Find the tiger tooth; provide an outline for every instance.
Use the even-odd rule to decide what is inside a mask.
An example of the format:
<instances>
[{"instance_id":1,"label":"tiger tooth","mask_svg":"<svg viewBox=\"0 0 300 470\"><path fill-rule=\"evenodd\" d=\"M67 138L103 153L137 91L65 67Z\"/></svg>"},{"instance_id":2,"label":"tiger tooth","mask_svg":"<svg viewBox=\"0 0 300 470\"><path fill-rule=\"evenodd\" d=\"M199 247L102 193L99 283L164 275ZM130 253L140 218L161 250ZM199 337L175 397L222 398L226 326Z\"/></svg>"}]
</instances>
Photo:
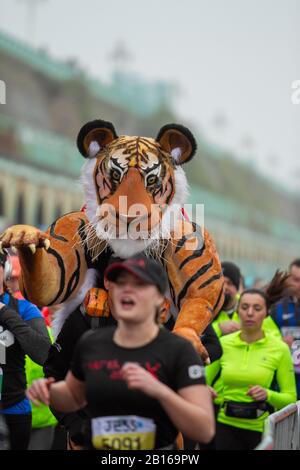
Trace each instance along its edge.
<instances>
[{"instance_id":1,"label":"tiger tooth","mask_svg":"<svg viewBox=\"0 0 300 470\"><path fill-rule=\"evenodd\" d=\"M49 249L50 245L50 240L49 239L45 239L44 242L44 246L46 251Z\"/></svg>"},{"instance_id":2,"label":"tiger tooth","mask_svg":"<svg viewBox=\"0 0 300 470\"><path fill-rule=\"evenodd\" d=\"M31 251L33 255L34 253L35 255L36 249L36 248L35 244L29 244L28 247Z\"/></svg>"}]
</instances>

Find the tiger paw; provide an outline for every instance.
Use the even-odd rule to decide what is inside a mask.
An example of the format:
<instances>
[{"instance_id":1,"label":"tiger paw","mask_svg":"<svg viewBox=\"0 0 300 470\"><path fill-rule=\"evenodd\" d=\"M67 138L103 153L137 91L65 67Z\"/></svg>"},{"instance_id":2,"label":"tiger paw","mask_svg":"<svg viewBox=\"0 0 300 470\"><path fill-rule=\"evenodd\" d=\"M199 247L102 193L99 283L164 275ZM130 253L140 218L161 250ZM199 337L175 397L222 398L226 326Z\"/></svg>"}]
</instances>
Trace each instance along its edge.
<instances>
[{"instance_id":1,"label":"tiger paw","mask_svg":"<svg viewBox=\"0 0 300 470\"><path fill-rule=\"evenodd\" d=\"M183 327L179 327L181 328L175 328L172 332L176 334L183 337L188 340L192 343L196 350L200 355L205 364L210 364L210 361L208 353L206 349L203 345L199 337L196 332L196 331L191 328Z\"/></svg>"},{"instance_id":2,"label":"tiger paw","mask_svg":"<svg viewBox=\"0 0 300 470\"><path fill-rule=\"evenodd\" d=\"M11 248L14 253L18 250L30 250L33 255L36 251L36 248L40 248L44 247L47 251L50 246L50 241L47 234L32 226L26 225L15 225L10 227L3 232L0 237L0 252L3 253L3 248Z\"/></svg>"}]
</instances>

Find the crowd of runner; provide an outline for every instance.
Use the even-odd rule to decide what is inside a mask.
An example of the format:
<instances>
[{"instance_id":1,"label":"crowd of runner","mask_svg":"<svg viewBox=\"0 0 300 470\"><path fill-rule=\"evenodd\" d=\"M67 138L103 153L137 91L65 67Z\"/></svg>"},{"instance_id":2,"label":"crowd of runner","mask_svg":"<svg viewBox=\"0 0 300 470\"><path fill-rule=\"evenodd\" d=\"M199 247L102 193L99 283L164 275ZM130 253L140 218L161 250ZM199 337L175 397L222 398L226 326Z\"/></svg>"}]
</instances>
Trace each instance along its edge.
<instances>
[{"instance_id":1,"label":"crowd of runner","mask_svg":"<svg viewBox=\"0 0 300 470\"><path fill-rule=\"evenodd\" d=\"M299 399L300 391L300 258L291 262L288 273L279 271L261 288L244 286L242 273L236 263L222 262L225 300L221 310L201 337L210 359L205 364L189 342L171 332L175 320L165 306L168 282L162 265L140 254L126 260L111 259L104 275L104 284L107 291L110 315L95 319L86 312L84 303L74 310L64 323L58 337L54 338L51 329L52 318L57 307L39 309L21 296L18 283L20 267L17 257L4 253L0 258L0 389L1 402L0 441L3 449L53 450L58 449L188 449L241 450L254 449L260 442L266 418L272 413Z\"/></svg>"}]
</instances>

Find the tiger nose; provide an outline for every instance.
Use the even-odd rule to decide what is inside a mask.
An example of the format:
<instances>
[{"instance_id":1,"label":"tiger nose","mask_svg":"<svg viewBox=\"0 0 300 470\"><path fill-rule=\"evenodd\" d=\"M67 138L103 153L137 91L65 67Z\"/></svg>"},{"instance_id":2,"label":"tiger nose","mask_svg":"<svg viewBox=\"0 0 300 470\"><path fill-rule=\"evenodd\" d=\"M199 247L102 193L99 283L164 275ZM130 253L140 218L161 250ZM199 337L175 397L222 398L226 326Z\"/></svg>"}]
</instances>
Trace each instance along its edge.
<instances>
[{"instance_id":1,"label":"tiger nose","mask_svg":"<svg viewBox=\"0 0 300 470\"><path fill-rule=\"evenodd\" d=\"M128 225L132 222L136 220L142 221L146 219L148 219L149 215L146 206L143 211L139 211L139 213L134 215L132 213L132 215L120 213L118 213L118 216L121 222L126 224ZM130 208L128 212L130 213Z\"/></svg>"},{"instance_id":2,"label":"tiger nose","mask_svg":"<svg viewBox=\"0 0 300 470\"><path fill-rule=\"evenodd\" d=\"M136 219L137 219L138 216L130 216L125 214L121 214L119 213L118 215L120 220L124 223L129 224Z\"/></svg>"},{"instance_id":3,"label":"tiger nose","mask_svg":"<svg viewBox=\"0 0 300 470\"><path fill-rule=\"evenodd\" d=\"M142 176L136 168L130 168L130 169L115 192L109 200L109 202L115 209L117 213L123 216L135 218L139 216L140 209L141 207L141 215L147 214L151 214L151 205L152 201L145 187Z\"/></svg>"}]
</instances>

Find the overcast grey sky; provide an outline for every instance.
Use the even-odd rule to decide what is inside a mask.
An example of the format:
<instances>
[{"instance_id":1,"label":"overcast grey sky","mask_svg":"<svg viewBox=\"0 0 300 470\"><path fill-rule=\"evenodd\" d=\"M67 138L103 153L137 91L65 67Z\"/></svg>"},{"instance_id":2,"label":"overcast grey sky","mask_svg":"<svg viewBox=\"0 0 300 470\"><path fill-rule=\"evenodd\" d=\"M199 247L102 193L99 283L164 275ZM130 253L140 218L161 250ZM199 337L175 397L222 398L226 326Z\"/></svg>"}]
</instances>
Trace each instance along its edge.
<instances>
[{"instance_id":1,"label":"overcast grey sky","mask_svg":"<svg viewBox=\"0 0 300 470\"><path fill-rule=\"evenodd\" d=\"M192 121L213 142L235 151L241 159L253 159L263 171L271 174L288 187L300 187L300 106L291 103L292 82L300 79L300 0L165 0L84 0L40 0L36 11L35 44L39 47L46 47L53 56L60 59L76 58L95 77L108 80L113 66L108 57L117 43L123 42L133 57L127 67L148 80L161 79L177 83L182 91L175 103L183 123ZM27 6L28 0L0 0L0 28L23 40L28 38ZM216 116L225 117L219 126L215 124Z\"/></svg>"}]
</instances>

